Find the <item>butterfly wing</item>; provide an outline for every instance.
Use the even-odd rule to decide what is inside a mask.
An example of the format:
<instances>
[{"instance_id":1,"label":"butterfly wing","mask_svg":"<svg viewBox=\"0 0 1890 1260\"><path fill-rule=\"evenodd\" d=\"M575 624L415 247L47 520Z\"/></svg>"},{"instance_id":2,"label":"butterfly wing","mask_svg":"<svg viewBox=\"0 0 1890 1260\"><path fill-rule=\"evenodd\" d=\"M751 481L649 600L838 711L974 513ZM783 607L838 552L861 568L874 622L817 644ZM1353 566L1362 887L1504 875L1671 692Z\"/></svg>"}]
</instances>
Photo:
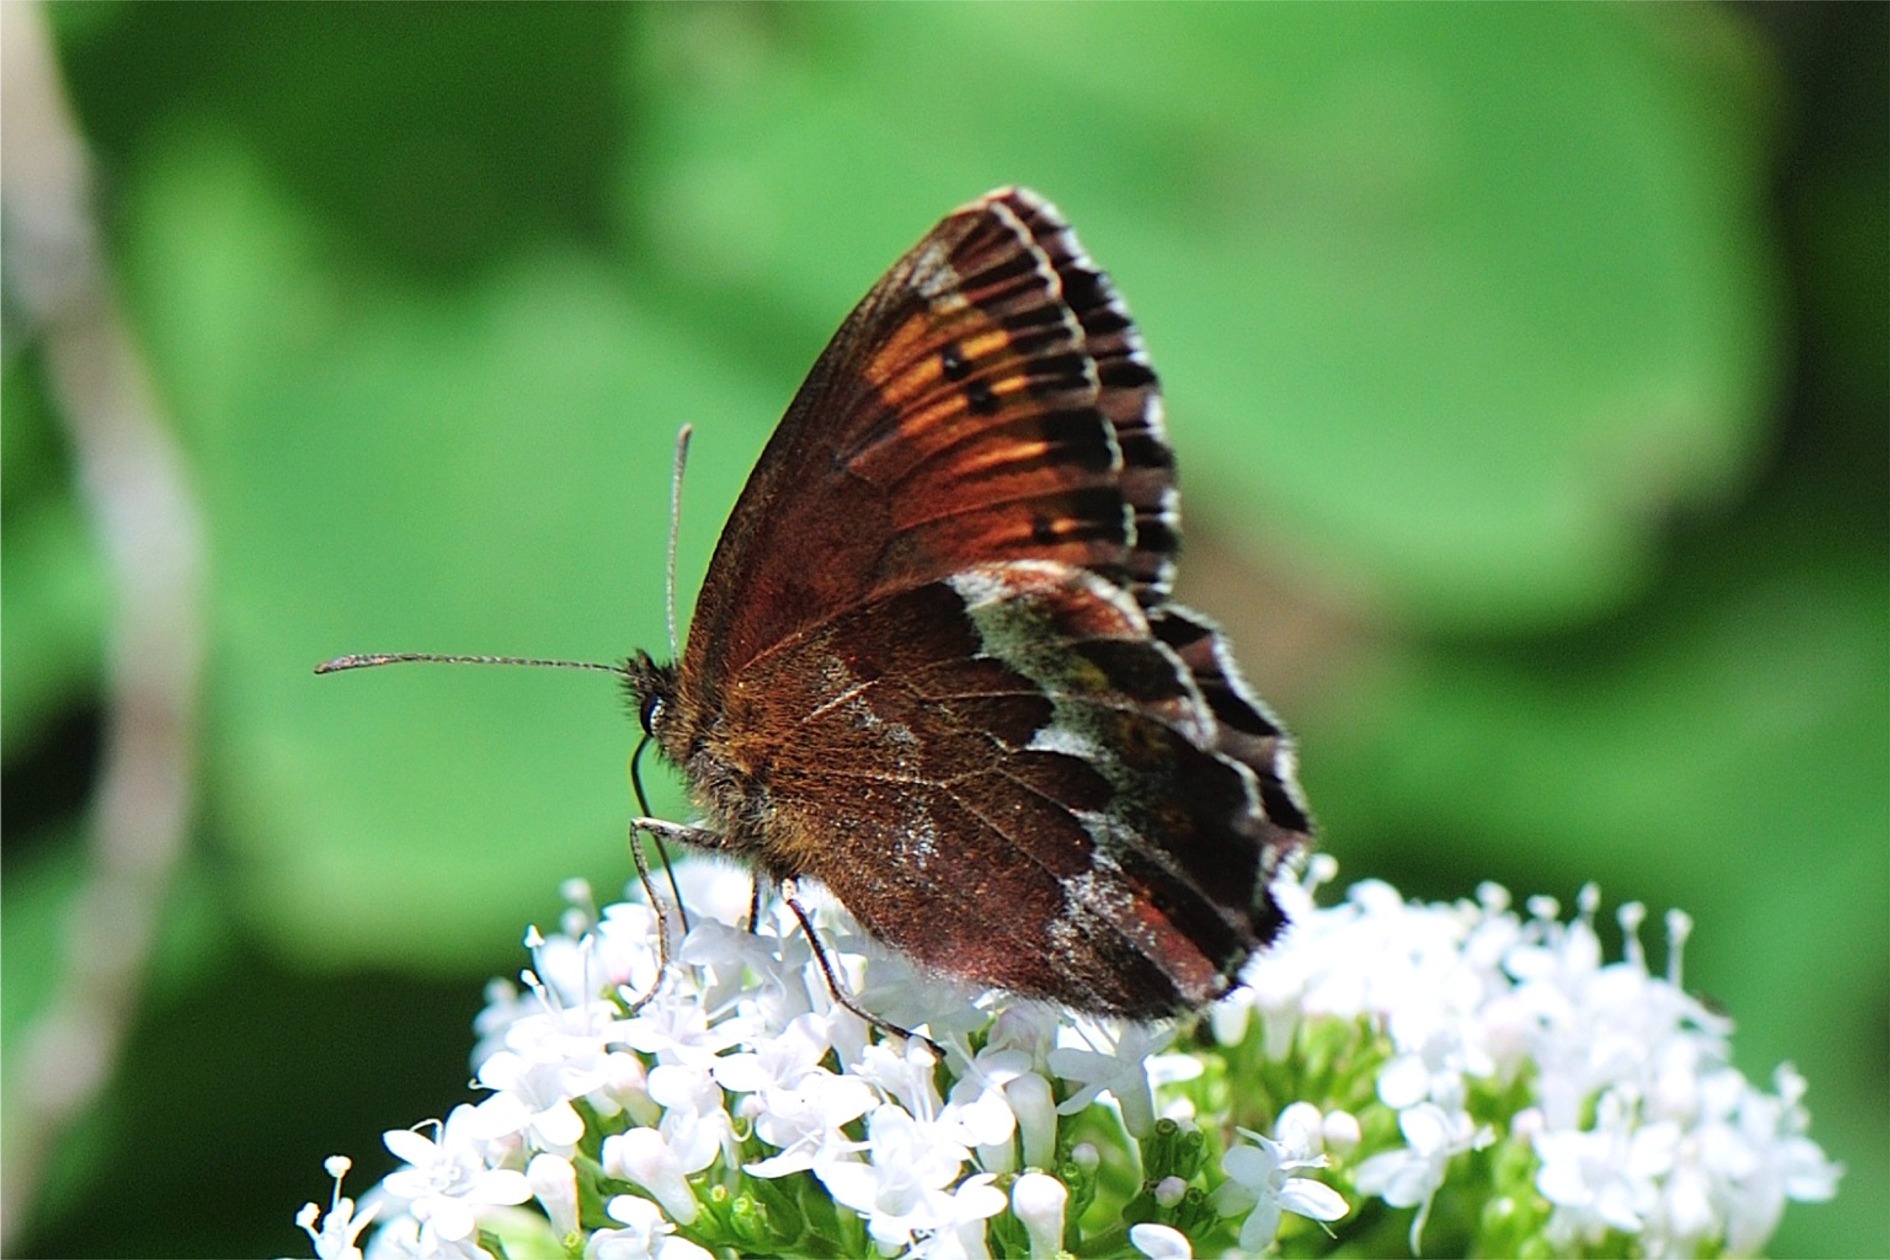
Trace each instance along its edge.
<instances>
[{"instance_id":1,"label":"butterfly wing","mask_svg":"<svg viewBox=\"0 0 1890 1260\"><path fill-rule=\"evenodd\" d=\"M1157 386L1128 313L1052 207L1028 191L1004 188L950 214L896 264L852 312L816 363L761 456L711 559L681 670L714 704L724 679L791 635L878 595L938 580L976 560L1047 559L1092 570L1154 604L1167 596L1176 546L1173 459L1164 434Z\"/></svg>"},{"instance_id":2,"label":"butterfly wing","mask_svg":"<svg viewBox=\"0 0 1890 1260\"><path fill-rule=\"evenodd\" d=\"M1029 192L1007 188L950 214L869 292L824 351L763 454L714 553L679 670L646 669L639 690L663 701L653 727L731 849L780 878L810 875L825 883L872 933L944 973L1096 1011L1149 1017L1199 1005L1227 990L1243 961L1283 923L1267 887L1279 861L1309 838L1286 734L1238 679L1218 631L1168 600L1178 536L1173 458L1164 436L1158 389L1127 311L1052 208Z\"/></svg>"}]
</instances>

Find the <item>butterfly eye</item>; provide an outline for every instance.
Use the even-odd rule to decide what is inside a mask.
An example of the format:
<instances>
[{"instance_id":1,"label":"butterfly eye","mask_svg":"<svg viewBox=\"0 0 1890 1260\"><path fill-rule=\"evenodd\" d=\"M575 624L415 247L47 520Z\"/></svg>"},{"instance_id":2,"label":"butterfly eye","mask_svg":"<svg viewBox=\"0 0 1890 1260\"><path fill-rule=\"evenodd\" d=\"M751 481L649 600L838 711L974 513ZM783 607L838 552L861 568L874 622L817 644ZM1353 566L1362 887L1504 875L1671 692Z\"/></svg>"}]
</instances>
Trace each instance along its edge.
<instances>
[{"instance_id":1,"label":"butterfly eye","mask_svg":"<svg viewBox=\"0 0 1890 1260\"><path fill-rule=\"evenodd\" d=\"M639 711L639 719L642 729L648 734L654 735L654 727L665 707L664 699L658 695L649 695L642 700Z\"/></svg>"}]
</instances>

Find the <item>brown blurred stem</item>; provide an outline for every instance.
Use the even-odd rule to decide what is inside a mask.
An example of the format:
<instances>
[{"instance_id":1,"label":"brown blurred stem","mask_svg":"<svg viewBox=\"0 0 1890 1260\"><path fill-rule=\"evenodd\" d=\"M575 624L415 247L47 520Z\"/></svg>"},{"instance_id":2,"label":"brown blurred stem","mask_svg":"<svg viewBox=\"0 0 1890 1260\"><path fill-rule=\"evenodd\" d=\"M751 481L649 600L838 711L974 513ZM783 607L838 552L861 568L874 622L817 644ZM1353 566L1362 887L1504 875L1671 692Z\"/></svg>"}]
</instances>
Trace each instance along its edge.
<instances>
[{"instance_id":1,"label":"brown blurred stem","mask_svg":"<svg viewBox=\"0 0 1890 1260\"><path fill-rule=\"evenodd\" d=\"M6 235L6 278L13 308L42 350L56 413L66 428L81 500L105 565L111 596L106 686L107 730L90 819L90 871L70 910L61 975L50 1004L16 1046L17 1089L8 1102L0 1196L0 1240L11 1243L31 1211L45 1167L63 1132L110 1080L137 1006L173 872L184 849L193 810L196 710L202 652L203 544L200 519L180 450L162 420L149 378L117 300L93 221L87 157L61 84L44 11L37 4L0 3L0 200Z\"/></svg>"}]
</instances>

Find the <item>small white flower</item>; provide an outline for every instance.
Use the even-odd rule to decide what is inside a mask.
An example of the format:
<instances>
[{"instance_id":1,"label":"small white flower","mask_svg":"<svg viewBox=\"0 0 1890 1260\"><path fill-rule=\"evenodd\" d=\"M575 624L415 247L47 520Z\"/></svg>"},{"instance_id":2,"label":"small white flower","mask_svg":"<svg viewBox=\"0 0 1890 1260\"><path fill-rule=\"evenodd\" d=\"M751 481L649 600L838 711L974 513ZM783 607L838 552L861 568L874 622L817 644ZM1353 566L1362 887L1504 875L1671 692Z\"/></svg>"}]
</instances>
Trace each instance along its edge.
<instances>
[{"instance_id":1,"label":"small white flower","mask_svg":"<svg viewBox=\"0 0 1890 1260\"><path fill-rule=\"evenodd\" d=\"M666 1110L658 1127L685 1173L693 1174L707 1168L723 1149L735 1149L731 1123L723 1104L724 1096L710 1069L679 1064L659 1064L648 1073L647 1090L651 1099Z\"/></svg>"},{"instance_id":2,"label":"small white flower","mask_svg":"<svg viewBox=\"0 0 1890 1260\"><path fill-rule=\"evenodd\" d=\"M388 1195L404 1203L423 1230L449 1243L463 1242L473 1235L481 1212L491 1207L517 1205L532 1197L531 1187L523 1174L514 1170L489 1167L475 1140L473 1107L462 1105L449 1114L444 1124L435 1123L435 1137L429 1138L413 1130L391 1130L382 1135L387 1148L406 1165L389 1174L382 1183Z\"/></svg>"},{"instance_id":3,"label":"small white flower","mask_svg":"<svg viewBox=\"0 0 1890 1260\"><path fill-rule=\"evenodd\" d=\"M753 1050L727 1054L715 1060L711 1068L715 1081L726 1090L739 1093L758 1093L775 1090L792 1090L810 1073L823 1070L821 1062L831 1046L827 1019L810 1013L796 1017L777 1034L764 1040Z\"/></svg>"},{"instance_id":4,"label":"small white flower","mask_svg":"<svg viewBox=\"0 0 1890 1260\"><path fill-rule=\"evenodd\" d=\"M1011 1203L1013 1213L1026 1230L1029 1239L1031 1260L1052 1260L1062 1249L1068 1189L1061 1181L1045 1173L1031 1172L1019 1177L1012 1186Z\"/></svg>"},{"instance_id":5,"label":"small white flower","mask_svg":"<svg viewBox=\"0 0 1890 1260\"><path fill-rule=\"evenodd\" d=\"M1491 1135L1485 1130L1478 1130L1467 1113L1449 1113L1434 1103L1424 1102L1399 1113L1399 1126L1407 1145L1403 1150L1372 1155L1359 1165L1353 1182L1360 1193L1377 1196L1393 1207L1418 1207L1410 1233L1412 1252L1416 1254L1435 1192L1442 1186L1450 1159L1486 1143Z\"/></svg>"},{"instance_id":6,"label":"small white flower","mask_svg":"<svg viewBox=\"0 0 1890 1260\"><path fill-rule=\"evenodd\" d=\"M648 1071L641 1058L629 1051L615 1050L605 1054L597 1063L597 1085L583 1097L601 1119L610 1120L627 1112L635 1123L654 1124L660 1119L660 1109L650 1098L648 1092Z\"/></svg>"},{"instance_id":7,"label":"small white flower","mask_svg":"<svg viewBox=\"0 0 1890 1260\"><path fill-rule=\"evenodd\" d=\"M756 1096L760 1108L754 1117L755 1135L780 1153L744 1166L754 1176L769 1178L820 1167L865 1146L848 1138L841 1127L861 1117L876 1104L877 1097L870 1085L856 1076L838 1076L823 1069L803 1075L792 1089L769 1089Z\"/></svg>"},{"instance_id":8,"label":"small white flower","mask_svg":"<svg viewBox=\"0 0 1890 1260\"><path fill-rule=\"evenodd\" d=\"M913 1039L899 1044L881 1042L867 1046L851 1069L853 1073L877 1087L914 1117L929 1120L937 1115L942 1106L935 1079L936 1055L924 1041Z\"/></svg>"},{"instance_id":9,"label":"small white flower","mask_svg":"<svg viewBox=\"0 0 1890 1260\"><path fill-rule=\"evenodd\" d=\"M1672 1167L1672 1148L1679 1133L1671 1126L1639 1126L1619 1093L1609 1092L1602 1100L1592 1130L1562 1130L1541 1134L1533 1143L1541 1163L1536 1176L1537 1189L1556 1207L1549 1226L1550 1237L1558 1246L1599 1243L1610 1229L1627 1234L1637 1233L1659 1200L1659 1181Z\"/></svg>"},{"instance_id":10,"label":"small white flower","mask_svg":"<svg viewBox=\"0 0 1890 1260\"><path fill-rule=\"evenodd\" d=\"M733 1019L712 1023L705 1007L678 985L664 987L633 1017L619 1022L612 1034L635 1051L654 1057L658 1063L682 1064L712 1071L718 1055L742 1042L744 1029Z\"/></svg>"},{"instance_id":11,"label":"small white flower","mask_svg":"<svg viewBox=\"0 0 1890 1260\"><path fill-rule=\"evenodd\" d=\"M1015 1118L1022 1143L1022 1164L1028 1168L1046 1168L1054 1159L1058 1127L1058 1113L1052 1084L1036 1071L1017 1076L1004 1086L1005 1098Z\"/></svg>"},{"instance_id":12,"label":"small white flower","mask_svg":"<svg viewBox=\"0 0 1890 1260\"><path fill-rule=\"evenodd\" d=\"M1027 1057L1014 1051L981 1054L954 1085L949 1099L940 1113L940 1123L951 1127L964 1143L1009 1161L1017 1122L1004 1088L1005 1082L1014 1078L1028 1062ZM988 1171L1009 1171L1005 1168L987 1168Z\"/></svg>"},{"instance_id":13,"label":"small white flower","mask_svg":"<svg viewBox=\"0 0 1890 1260\"><path fill-rule=\"evenodd\" d=\"M1047 1055L1054 1049L1063 1016L1057 1008L1047 1003L1020 1000L1000 1009L990 1027L985 1050L993 1053L1008 1050L1021 1051L1029 1057L1031 1067L1041 1072L1047 1068Z\"/></svg>"},{"instance_id":14,"label":"small white flower","mask_svg":"<svg viewBox=\"0 0 1890 1260\"><path fill-rule=\"evenodd\" d=\"M722 1009L733 1004L764 1025L777 1028L810 1011L813 1001L805 977L812 950L794 927L785 937L779 924L763 924L766 930L753 932L711 919L696 922L678 951L682 962L696 970L701 987L700 1004L707 1009Z\"/></svg>"},{"instance_id":15,"label":"small white flower","mask_svg":"<svg viewBox=\"0 0 1890 1260\"><path fill-rule=\"evenodd\" d=\"M358 1238L375 1216L379 1204L371 1204L357 1215L355 1201L340 1194L342 1180L352 1163L346 1156L333 1156L325 1161L325 1169L335 1181L330 1205L325 1218L318 1204L306 1203L296 1217L297 1223L312 1239L318 1260L362 1260L362 1252L357 1243Z\"/></svg>"},{"instance_id":16,"label":"small white flower","mask_svg":"<svg viewBox=\"0 0 1890 1260\"><path fill-rule=\"evenodd\" d=\"M713 1260L712 1254L694 1242L674 1235L675 1225L663 1216L662 1210L654 1203L631 1194L612 1197L606 1205L606 1214L626 1227L600 1229L593 1233L585 1247L585 1260Z\"/></svg>"},{"instance_id":17,"label":"small white flower","mask_svg":"<svg viewBox=\"0 0 1890 1260\"><path fill-rule=\"evenodd\" d=\"M1251 1144L1235 1144L1222 1156L1221 1167L1230 1179L1218 1188L1210 1201L1224 1217L1247 1212L1238 1243L1243 1252L1258 1253L1275 1240L1283 1211L1321 1221L1338 1220L1350 1209L1342 1195L1314 1179L1291 1175L1301 1169L1325 1168L1328 1160L1317 1148L1320 1123L1318 1109L1302 1102L1287 1109L1276 1126L1279 1141L1246 1129L1238 1130Z\"/></svg>"},{"instance_id":18,"label":"small white flower","mask_svg":"<svg viewBox=\"0 0 1890 1260\"><path fill-rule=\"evenodd\" d=\"M1166 1047L1175 1035L1176 1027L1125 1023L1110 1050L1106 1051L1063 1046L1048 1054L1049 1067L1058 1077L1081 1084L1081 1088L1057 1108L1061 1114L1070 1115L1082 1111L1106 1091L1118 1102L1126 1129L1137 1138L1144 1137L1152 1130L1155 1118L1147 1065L1152 1054Z\"/></svg>"},{"instance_id":19,"label":"small white flower","mask_svg":"<svg viewBox=\"0 0 1890 1260\"><path fill-rule=\"evenodd\" d=\"M535 1148L569 1156L584 1133L584 1122L570 1102L603 1084L604 1077L595 1068L557 1059L531 1059L509 1050L502 1050L489 1057L479 1070L477 1082L495 1093L475 1107L476 1135L487 1140L522 1134Z\"/></svg>"},{"instance_id":20,"label":"small white flower","mask_svg":"<svg viewBox=\"0 0 1890 1260\"><path fill-rule=\"evenodd\" d=\"M1191 1260L1193 1254L1191 1244L1187 1236L1171 1226L1154 1223L1140 1223L1132 1226L1129 1231L1130 1242L1142 1255L1153 1260Z\"/></svg>"},{"instance_id":21,"label":"small white flower","mask_svg":"<svg viewBox=\"0 0 1890 1260\"><path fill-rule=\"evenodd\" d=\"M885 1246L906 1246L915 1231L935 1229L958 1215L949 1190L970 1157L968 1149L940 1135L937 1126L922 1123L897 1104L884 1103L873 1111L867 1121L869 1163L849 1160L831 1162L814 1170L836 1201L867 1218L870 1234ZM997 1191L993 1214L1004 1209L1004 1195Z\"/></svg>"},{"instance_id":22,"label":"small white flower","mask_svg":"<svg viewBox=\"0 0 1890 1260\"><path fill-rule=\"evenodd\" d=\"M921 1237L908 1254L914 1260L988 1260L986 1241L986 1221L1006 1209L1006 1195L993 1185L994 1174L980 1173L967 1178L952 1190L931 1198L929 1202L931 1221L929 1232Z\"/></svg>"},{"instance_id":23,"label":"small white flower","mask_svg":"<svg viewBox=\"0 0 1890 1260\"><path fill-rule=\"evenodd\" d=\"M600 1162L608 1175L632 1182L650 1191L670 1217L684 1225L692 1223L698 1214L699 1205L686 1179L683 1164L658 1130L639 1127L604 1138L600 1153Z\"/></svg>"},{"instance_id":24,"label":"small white flower","mask_svg":"<svg viewBox=\"0 0 1890 1260\"><path fill-rule=\"evenodd\" d=\"M526 1170L526 1177L534 1195L545 1210L555 1236L563 1240L577 1231L579 1226L579 1195L576 1169L568 1159L556 1154L542 1153L533 1157Z\"/></svg>"},{"instance_id":25,"label":"small white flower","mask_svg":"<svg viewBox=\"0 0 1890 1260\"><path fill-rule=\"evenodd\" d=\"M1398 1111L1423 1102L1432 1102L1448 1111L1463 1107L1466 1099L1466 1075L1487 1075L1489 1070L1475 1071L1471 1061L1477 1057L1464 1042L1461 1029L1444 1023L1425 1021L1428 1026L1416 1037L1407 1028L1402 1036L1399 1025L1414 1022L1407 1018L1393 1017L1393 1043L1409 1047L1381 1068L1376 1088L1381 1101Z\"/></svg>"},{"instance_id":26,"label":"small white flower","mask_svg":"<svg viewBox=\"0 0 1890 1260\"><path fill-rule=\"evenodd\" d=\"M1787 1063L1774 1072L1776 1097L1766 1096L1740 1080L1741 1090L1734 1112L1736 1123L1704 1131L1701 1139L1700 1162L1712 1171L1713 1199L1726 1213L1725 1237L1728 1250L1737 1256L1758 1252L1776 1228L1786 1201L1824 1201L1833 1197L1843 1167L1827 1158L1817 1144L1802 1135L1809 1121L1799 1102L1805 1090L1805 1080Z\"/></svg>"}]
</instances>

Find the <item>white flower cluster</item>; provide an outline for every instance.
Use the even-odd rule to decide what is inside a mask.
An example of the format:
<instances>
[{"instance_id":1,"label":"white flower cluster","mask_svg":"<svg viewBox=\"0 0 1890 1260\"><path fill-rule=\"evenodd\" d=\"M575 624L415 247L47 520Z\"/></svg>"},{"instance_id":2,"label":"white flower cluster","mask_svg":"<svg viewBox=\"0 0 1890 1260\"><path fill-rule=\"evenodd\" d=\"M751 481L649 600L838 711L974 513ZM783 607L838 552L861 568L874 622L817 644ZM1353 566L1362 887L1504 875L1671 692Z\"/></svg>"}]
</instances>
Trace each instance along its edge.
<instances>
[{"instance_id":1,"label":"white flower cluster","mask_svg":"<svg viewBox=\"0 0 1890 1260\"><path fill-rule=\"evenodd\" d=\"M1564 924L1554 898L1531 898L1524 918L1513 912L1508 891L1486 882L1474 903L1409 903L1388 884L1365 880L1338 907L1314 909L1306 886L1285 886L1295 930L1211 1016L1221 1042L1238 1040L1248 1019L1257 1015L1268 1056L1285 1057L1299 1044L1294 1032L1326 1019L1364 1019L1388 1037L1390 1057L1376 1071L1375 1098L1396 1112L1402 1148L1370 1155L1353 1168L1352 1190L1399 1207L1416 1207L1409 1240L1415 1255L1430 1207L1456 1157L1507 1141L1527 1144L1533 1159L1533 1187L1551 1209L1541 1233L1552 1253L1573 1254L1624 1237L1640 1255L1693 1256L1705 1248L1749 1256L1770 1239L1787 1201L1832 1198L1841 1172L1805 1134L1804 1080L1787 1064L1775 1072L1776 1096L1754 1089L1731 1064L1731 1021L1710 1011L1681 987L1681 952L1692 923L1678 910L1668 914L1669 959L1665 974L1651 973L1639 934L1646 910L1631 902L1617 913L1627 947L1622 961L1607 963L1594 922L1600 894L1592 884L1581 891L1576 918ZM1521 1106L1488 1108L1492 1097L1517 1098Z\"/></svg>"},{"instance_id":2,"label":"white flower cluster","mask_svg":"<svg viewBox=\"0 0 1890 1260\"><path fill-rule=\"evenodd\" d=\"M1196 1249L1262 1251L1295 1226L1303 1243L1368 1197L1415 1211L1408 1229L1413 1250L1427 1227L1484 1250L1605 1248L1655 1254L1750 1253L1768 1238L1787 1199L1829 1198L1839 1172L1804 1135L1803 1082L1785 1068L1767 1096L1729 1067L1728 1027L1678 988L1678 937L1668 976L1650 975L1635 935L1639 910L1623 911L1629 957L1606 965L1593 929L1594 893L1566 925L1547 900L1516 916L1502 891L1485 887L1477 904L1411 905L1382 883L1361 883L1339 907L1313 909L1311 892L1333 867L1316 858L1308 881L1282 883L1296 925L1212 1016L1187 1053L1170 1049L1177 1029L1072 1018L1047 1007L945 985L862 939L837 907L820 907L815 922L860 1004L933 1040L883 1038L833 1000L805 939L784 909L746 931L749 877L700 862L680 867L693 924L658 986L655 917L641 904L589 910L581 887L560 934L527 937L535 959L522 988L495 983L480 1019L475 1082L487 1095L433 1123L385 1137L402 1164L357 1206L338 1194L325 1217L313 1203L298 1217L323 1260L357 1260L369 1225L368 1258L572 1254L603 1260L810 1252L922 1257L1085 1254L1193 1255ZM1433 1208L1447 1180L1464 1191L1456 1220Z\"/></svg>"}]
</instances>

